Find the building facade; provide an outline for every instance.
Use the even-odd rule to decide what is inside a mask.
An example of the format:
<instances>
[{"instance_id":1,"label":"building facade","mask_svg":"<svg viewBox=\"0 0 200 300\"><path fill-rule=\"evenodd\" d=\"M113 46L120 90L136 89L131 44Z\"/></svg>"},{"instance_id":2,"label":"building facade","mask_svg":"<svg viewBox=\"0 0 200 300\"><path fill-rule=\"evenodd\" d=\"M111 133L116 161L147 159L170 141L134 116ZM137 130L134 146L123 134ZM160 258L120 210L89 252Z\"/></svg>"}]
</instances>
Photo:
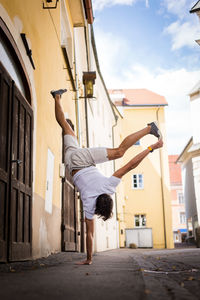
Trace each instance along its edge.
<instances>
[{"instance_id":1,"label":"building facade","mask_svg":"<svg viewBox=\"0 0 200 300\"><path fill-rule=\"evenodd\" d=\"M167 157L164 108L167 104L165 98L157 94L145 89L125 89L123 90L110 90L111 99L116 105L123 117L121 121L121 141L132 132L135 132L145 127L149 123L153 121L157 121L163 135L164 145L162 149L151 154L136 168L122 178L123 188L121 195L125 198L117 200L118 212L118 216L120 227L120 247L127 246L134 242L138 247L173 248L171 202L169 178L168 155ZM155 137L148 135L139 141L128 150L121 162L123 165L140 152L156 141Z\"/></svg>"},{"instance_id":2,"label":"building facade","mask_svg":"<svg viewBox=\"0 0 200 300\"><path fill-rule=\"evenodd\" d=\"M196 241L197 237L197 231L200 225L200 125L199 121L200 101L200 81L195 84L189 94L190 98L190 108L192 127L192 136L185 147L179 156L177 161L181 163L182 171L182 177L183 181L184 193L186 212L186 219L188 231L188 236L193 236ZM190 13L195 13L200 19L200 1L197 1L195 5L191 8ZM197 43L200 44L200 40L196 40Z\"/></svg>"},{"instance_id":3,"label":"building facade","mask_svg":"<svg viewBox=\"0 0 200 300\"><path fill-rule=\"evenodd\" d=\"M181 153L178 158L178 162L181 163L182 173L184 192L185 203L186 209L186 218L188 230L188 235L193 236L196 240L196 231L200 224L199 222L200 218L200 135L199 131L200 127L199 122L200 96L200 83L199 81L191 91L190 94L191 120L192 120L192 136L188 143Z\"/></svg>"},{"instance_id":4,"label":"building facade","mask_svg":"<svg viewBox=\"0 0 200 300\"><path fill-rule=\"evenodd\" d=\"M183 193L182 180L181 173L181 169L180 165L176 163L177 159L178 159L178 155L170 155L168 156L169 160L170 181L171 193L171 199L172 215L172 219L173 237L174 243L178 243L182 242L185 238L187 233L186 221L185 210L185 203Z\"/></svg>"},{"instance_id":5,"label":"building facade","mask_svg":"<svg viewBox=\"0 0 200 300\"><path fill-rule=\"evenodd\" d=\"M92 25L93 21L92 5L90 0L30 1L14 1L0 0L0 53L1 85L0 136L1 140L0 169L0 261L21 260L49 255L50 253L63 250L68 251L85 251L85 237L84 218L78 193L73 186L72 178L64 168L64 157L62 132L55 119L54 112L54 102L50 94L50 90L64 87L69 90L63 97L63 105L66 116L73 123L80 145L84 147L104 145L112 146L112 127L115 123L115 114L106 89L99 67ZM104 250L113 248L117 246L117 221L115 215L110 226L105 227L98 219L95 225L99 233L95 240L95 250ZM86 83L83 84L83 72L96 72L95 98L89 99L86 95L85 89ZM108 177L113 171L113 163L101 167ZM97 132L97 128L101 128L101 132Z\"/></svg>"}]
</instances>

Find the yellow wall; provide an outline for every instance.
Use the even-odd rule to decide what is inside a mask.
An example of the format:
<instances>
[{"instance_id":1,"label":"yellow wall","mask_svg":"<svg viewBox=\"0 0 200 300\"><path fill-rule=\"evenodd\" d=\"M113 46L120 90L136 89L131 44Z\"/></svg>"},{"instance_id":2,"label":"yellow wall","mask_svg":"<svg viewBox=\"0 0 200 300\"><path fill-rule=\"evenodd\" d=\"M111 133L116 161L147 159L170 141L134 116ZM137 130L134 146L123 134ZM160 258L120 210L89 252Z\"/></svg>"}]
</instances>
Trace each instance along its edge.
<instances>
[{"instance_id":1,"label":"yellow wall","mask_svg":"<svg viewBox=\"0 0 200 300\"><path fill-rule=\"evenodd\" d=\"M54 112L54 102L49 92L50 90L65 87L71 89L68 79L67 72L64 68L65 64L61 50L60 43L60 7L58 2L58 8L49 12L42 9L42 1L38 0L31 1L17 0L8 1L2 0L1 2L12 20L17 17L22 23L22 32L25 33L31 45L33 59L36 67L34 74L37 102L37 113L34 114L34 118L37 118L37 123L35 128L36 132L36 152L35 185L35 193L45 199L45 189L47 158L47 151L49 147L55 157L55 161L53 195L53 204L60 208L60 197L59 199L61 185L60 182L58 165L61 161L62 144L61 135L61 130L55 121ZM65 108L73 122L75 123L74 101L71 100L73 96L70 92L64 96ZM52 17L51 20L50 13Z\"/></svg>"},{"instance_id":2,"label":"yellow wall","mask_svg":"<svg viewBox=\"0 0 200 300\"><path fill-rule=\"evenodd\" d=\"M123 206L125 203L124 210L124 216L120 218L124 221L125 225L121 222L121 229L126 228L134 228L134 215L139 214L146 214L147 222L147 227L152 228L153 238L153 246L156 248L165 248L164 230L163 203L164 202L166 237L167 248L173 247L173 243L171 219L169 183L168 158L166 148L166 137L164 125L164 108L151 108L127 108L123 107L124 113L122 123L122 138L121 140L131 133L139 130L145 127L147 123L157 119L158 114L159 125L163 134L165 146L160 152L157 150L147 156L138 167L127 174L122 181L124 196L120 195L125 198L118 200L118 212L123 214ZM127 162L157 140L154 136L149 135L141 139L139 146L132 146L126 153L123 159L123 164L127 163ZM140 173L144 175L144 189L140 190L132 190L132 175L135 173ZM125 235L120 236L121 241L120 245L123 246Z\"/></svg>"},{"instance_id":3,"label":"yellow wall","mask_svg":"<svg viewBox=\"0 0 200 300\"><path fill-rule=\"evenodd\" d=\"M39 256L46 255L51 252L60 250L61 238L60 224L61 220L61 179L59 176L59 165L62 161L62 131L55 119L54 112L54 102L49 90L61 88L68 88L68 93L63 96L63 106L69 117L76 127L74 93L70 91L72 88L61 49L60 36L61 25L60 16L60 2L59 0L57 9L51 10L44 10L42 7L42 0L36 0L32 1L16 0L9 1L5 0L0 0L2 11L3 19L8 27L12 28L11 33L15 39L22 57L25 63L28 75L33 74L33 78L29 78L31 83L32 105L34 117L33 142L34 159L33 172L34 183L33 210L33 256L37 257ZM52 214L47 213L44 208L46 188L47 157L48 147L54 155L54 172L53 185ZM28 60L21 40L20 33L25 33L31 49L33 59L36 69L33 70ZM72 25L68 4L66 6L68 10L70 24ZM73 34L73 27L71 31Z\"/></svg>"}]
</instances>

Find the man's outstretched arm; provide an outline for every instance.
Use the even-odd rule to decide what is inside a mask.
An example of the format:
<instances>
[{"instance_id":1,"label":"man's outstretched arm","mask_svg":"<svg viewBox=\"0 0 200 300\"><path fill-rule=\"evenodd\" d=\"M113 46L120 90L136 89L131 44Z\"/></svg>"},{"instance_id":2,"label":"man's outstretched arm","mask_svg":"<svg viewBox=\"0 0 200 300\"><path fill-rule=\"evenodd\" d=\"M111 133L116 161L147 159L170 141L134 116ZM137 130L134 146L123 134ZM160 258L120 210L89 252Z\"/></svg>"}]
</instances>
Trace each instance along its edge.
<instances>
[{"instance_id":1,"label":"man's outstretched arm","mask_svg":"<svg viewBox=\"0 0 200 300\"><path fill-rule=\"evenodd\" d=\"M92 264L92 258L93 242L94 226L94 221L89 219L85 218L86 226L86 240L87 256L87 260L83 261L77 264L84 265L88 265Z\"/></svg>"},{"instance_id":2,"label":"man's outstretched arm","mask_svg":"<svg viewBox=\"0 0 200 300\"><path fill-rule=\"evenodd\" d=\"M130 171L138 166L143 159L149 154L150 150L147 148L136 156L131 160L124 166L118 170L112 175L119 178L121 178ZM158 140L158 142L150 146L153 150L160 148L163 146L163 142L162 140Z\"/></svg>"}]
</instances>

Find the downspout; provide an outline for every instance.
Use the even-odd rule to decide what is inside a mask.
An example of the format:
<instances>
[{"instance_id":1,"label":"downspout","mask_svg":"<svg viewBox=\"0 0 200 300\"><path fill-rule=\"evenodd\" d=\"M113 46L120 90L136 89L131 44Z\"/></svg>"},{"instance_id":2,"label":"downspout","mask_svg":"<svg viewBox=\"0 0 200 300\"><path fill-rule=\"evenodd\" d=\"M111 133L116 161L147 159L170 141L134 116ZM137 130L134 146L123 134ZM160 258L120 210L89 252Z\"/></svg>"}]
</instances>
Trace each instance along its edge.
<instances>
[{"instance_id":1,"label":"downspout","mask_svg":"<svg viewBox=\"0 0 200 300\"><path fill-rule=\"evenodd\" d=\"M85 223L83 210L82 201L80 202L81 214L81 252L85 252ZM88 115L88 105L86 95L85 85L84 87L84 96L85 112L85 116L86 134L86 146L88 149L89 145L89 132ZM88 48L88 42L87 35L86 26L84 26L84 31L86 50L87 70L89 71L90 67L89 53Z\"/></svg>"},{"instance_id":2,"label":"downspout","mask_svg":"<svg viewBox=\"0 0 200 300\"><path fill-rule=\"evenodd\" d=\"M118 220L118 213L117 198L117 194L115 191L115 205L116 221L118 226L117 231L118 231L117 236L117 244L118 242L117 246L120 247L120 220ZM115 147L114 132L114 127L118 126L117 125L118 117L119 116L115 115L115 123L116 124L112 125L112 142L113 148ZM115 160L113 160L113 169L114 173L116 171L116 167Z\"/></svg>"},{"instance_id":3,"label":"downspout","mask_svg":"<svg viewBox=\"0 0 200 300\"><path fill-rule=\"evenodd\" d=\"M89 145L89 133L88 116L88 106L85 87L84 85L84 97L85 109L85 113L86 129L86 146L88 149ZM88 50L89 46L87 34L86 25L84 28L84 32L86 48L86 52L87 66L87 71L90 71L90 63L89 52Z\"/></svg>"},{"instance_id":4,"label":"downspout","mask_svg":"<svg viewBox=\"0 0 200 300\"><path fill-rule=\"evenodd\" d=\"M79 90L78 81L77 68L76 51L75 32L75 28L74 30L74 60L75 78L75 106L76 120L77 134L78 142L80 147L82 146L81 127L80 117L79 100ZM84 220L82 202L80 198L81 197L78 197L80 206L80 212L81 210L80 217L80 232L81 232L80 236L81 252L84 252L84 244L85 246L84 239Z\"/></svg>"},{"instance_id":5,"label":"downspout","mask_svg":"<svg viewBox=\"0 0 200 300\"><path fill-rule=\"evenodd\" d=\"M80 148L81 146L81 139L82 141L81 134L80 116L79 101L79 92L78 81L77 70L76 53L75 33L75 28L74 30L74 59L75 77L75 106L76 118L77 136Z\"/></svg>"},{"instance_id":6,"label":"downspout","mask_svg":"<svg viewBox=\"0 0 200 300\"><path fill-rule=\"evenodd\" d=\"M118 116L115 115L115 123L112 127L112 142L113 148L115 147L114 132L114 127L115 127L117 126ZM115 193L115 200L116 216L116 220L118 220L118 216L117 203L117 193ZM113 160L113 168L114 172L116 171L116 167L115 160Z\"/></svg>"},{"instance_id":7,"label":"downspout","mask_svg":"<svg viewBox=\"0 0 200 300\"><path fill-rule=\"evenodd\" d=\"M159 150L160 165L161 181L161 186L162 200L163 216L163 222L164 236L165 248L167 248L166 233L166 222L165 211L164 194L164 190L163 177L163 173L162 160L161 147ZM161 107L159 107L156 112L156 116L158 124L159 126L159 113L158 115L160 108Z\"/></svg>"}]
</instances>

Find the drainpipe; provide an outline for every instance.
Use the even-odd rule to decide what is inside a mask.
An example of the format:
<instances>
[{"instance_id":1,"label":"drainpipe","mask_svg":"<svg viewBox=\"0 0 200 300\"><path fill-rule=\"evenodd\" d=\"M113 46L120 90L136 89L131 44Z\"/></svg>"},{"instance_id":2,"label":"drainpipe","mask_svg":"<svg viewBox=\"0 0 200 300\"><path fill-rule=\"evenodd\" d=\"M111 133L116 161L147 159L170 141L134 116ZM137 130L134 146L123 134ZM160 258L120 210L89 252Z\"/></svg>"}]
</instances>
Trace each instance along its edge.
<instances>
[{"instance_id":1,"label":"drainpipe","mask_svg":"<svg viewBox=\"0 0 200 300\"><path fill-rule=\"evenodd\" d=\"M160 165L161 181L161 186L162 200L163 216L163 222L164 236L165 248L167 248L166 233L166 222L165 211L164 194L164 190L163 177L163 173L162 160L161 147L159 150ZM159 107L156 112L156 116L158 124L159 126L159 113L160 107Z\"/></svg>"},{"instance_id":2,"label":"drainpipe","mask_svg":"<svg viewBox=\"0 0 200 300\"><path fill-rule=\"evenodd\" d=\"M116 218L116 222L118 221L118 234L117 232L118 237L117 239L118 243L118 247L120 247L120 220L118 220L118 212L117 199L117 193L115 193L115 204ZM113 148L115 147L114 132L114 127L118 126L117 125L118 117L119 116L115 115L115 123L112 127L112 142ZM114 159L113 161L113 167L115 173L116 170L116 164Z\"/></svg>"},{"instance_id":3,"label":"drainpipe","mask_svg":"<svg viewBox=\"0 0 200 300\"><path fill-rule=\"evenodd\" d=\"M76 51L75 34L75 28L74 31L74 60L75 76L75 88L76 86L75 95L75 105L76 119L77 135L78 140L79 144L80 147L82 143L81 142L82 138L81 137L80 113L79 106L79 90L78 83L77 68L76 55Z\"/></svg>"},{"instance_id":4,"label":"drainpipe","mask_svg":"<svg viewBox=\"0 0 200 300\"><path fill-rule=\"evenodd\" d=\"M80 118L79 99L79 94L78 79L77 70L76 51L75 32L75 28L74 31L74 59L75 77L75 88L76 86L75 93L75 106L76 118L77 136L80 148L82 145L81 126ZM82 202L79 196L78 198L80 201L79 200L81 214L80 215L80 232L81 230L80 236L81 252L84 252L85 248L84 237L85 233L84 226L84 219L82 203Z\"/></svg>"},{"instance_id":5,"label":"drainpipe","mask_svg":"<svg viewBox=\"0 0 200 300\"><path fill-rule=\"evenodd\" d=\"M86 89L84 85L84 95L85 109L85 113L86 129L86 147L89 148L89 132L88 117L88 106L86 94Z\"/></svg>"},{"instance_id":6,"label":"drainpipe","mask_svg":"<svg viewBox=\"0 0 200 300\"><path fill-rule=\"evenodd\" d=\"M115 123L112 127L112 142L113 148L115 147L114 134L114 127L115 127L117 126L118 116L115 115ZM116 215L116 220L118 220L118 218L117 211L118 213L117 206L117 195L115 192L115 199ZM113 168L114 172L116 171L116 167L115 160L113 160Z\"/></svg>"},{"instance_id":7,"label":"drainpipe","mask_svg":"<svg viewBox=\"0 0 200 300\"><path fill-rule=\"evenodd\" d=\"M85 223L83 210L82 201L80 202L81 214L81 252L85 252ZM86 95L85 85L84 87L84 95L85 113L86 137L86 146L88 149L89 145L89 133L88 116L88 105ZM86 52L87 68L88 72L90 70L90 66L89 53L88 49L89 45L88 41L87 34L86 26L84 26L84 32L86 48Z\"/></svg>"}]
</instances>

